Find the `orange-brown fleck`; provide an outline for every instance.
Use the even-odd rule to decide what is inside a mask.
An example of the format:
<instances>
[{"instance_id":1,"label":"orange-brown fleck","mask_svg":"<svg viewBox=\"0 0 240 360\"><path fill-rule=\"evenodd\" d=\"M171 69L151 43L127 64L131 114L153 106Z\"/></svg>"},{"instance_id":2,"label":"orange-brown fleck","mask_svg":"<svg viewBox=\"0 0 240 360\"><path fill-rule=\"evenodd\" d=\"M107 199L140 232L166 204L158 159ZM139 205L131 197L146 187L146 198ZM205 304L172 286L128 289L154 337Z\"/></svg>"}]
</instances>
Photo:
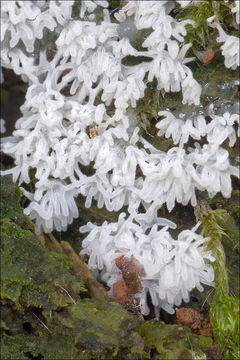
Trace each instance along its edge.
<instances>
[{"instance_id":1,"label":"orange-brown fleck","mask_svg":"<svg viewBox=\"0 0 240 360\"><path fill-rule=\"evenodd\" d=\"M215 55L215 53L213 49L211 48L210 48L204 52L202 62L203 62L203 66L206 66L211 63Z\"/></svg>"},{"instance_id":2,"label":"orange-brown fleck","mask_svg":"<svg viewBox=\"0 0 240 360\"><path fill-rule=\"evenodd\" d=\"M121 304L125 304L129 302L130 302L131 298L130 293L129 295L128 289L124 280L118 280L113 286L113 294L116 302L120 303Z\"/></svg>"},{"instance_id":3,"label":"orange-brown fleck","mask_svg":"<svg viewBox=\"0 0 240 360\"><path fill-rule=\"evenodd\" d=\"M122 274L122 276L125 282L128 289L129 293L133 295L139 292L142 288L141 284L140 277L145 275L144 267L141 265L139 261L132 256L132 257L128 258L122 255L115 260L116 266L121 270Z\"/></svg>"},{"instance_id":4,"label":"orange-brown fleck","mask_svg":"<svg viewBox=\"0 0 240 360\"><path fill-rule=\"evenodd\" d=\"M176 310L177 322L182 325L185 326L189 327L193 333L204 336L208 337L212 337L212 331L211 326L209 320L205 319L203 315L199 312L190 308L179 308L177 309Z\"/></svg>"},{"instance_id":5,"label":"orange-brown fleck","mask_svg":"<svg viewBox=\"0 0 240 360\"><path fill-rule=\"evenodd\" d=\"M96 124L95 126L89 129L89 134L90 138L95 138L98 134L98 127Z\"/></svg>"}]
</instances>

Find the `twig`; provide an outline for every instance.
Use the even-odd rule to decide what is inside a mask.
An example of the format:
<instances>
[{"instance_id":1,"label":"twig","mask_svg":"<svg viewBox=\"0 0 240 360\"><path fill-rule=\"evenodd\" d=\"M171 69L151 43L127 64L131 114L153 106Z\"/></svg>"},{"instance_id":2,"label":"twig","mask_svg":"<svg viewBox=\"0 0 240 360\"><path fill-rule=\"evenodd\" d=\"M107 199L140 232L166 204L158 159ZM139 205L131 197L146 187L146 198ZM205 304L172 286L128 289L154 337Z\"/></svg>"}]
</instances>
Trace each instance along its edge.
<instances>
[{"instance_id":1,"label":"twig","mask_svg":"<svg viewBox=\"0 0 240 360\"><path fill-rule=\"evenodd\" d=\"M49 329L43 322L36 314L32 312L32 313L41 323L49 332L50 334L51 332Z\"/></svg>"},{"instance_id":2,"label":"twig","mask_svg":"<svg viewBox=\"0 0 240 360\"><path fill-rule=\"evenodd\" d=\"M64 289L61 285L57 284L57 286L58 286L63 290L66 292L66 293L70 298L75 305L77 303L75 301L65 288Z\"/></svg>"},{"instance_id":3,"label":"twig","mask_svg":"<svg viewBox=\"0 0 240 360\"><path fill-rule=\"evenodd\" d=\"M214 290L215 289L210 289L210 290L203 303L201 307L201 312L208 298L212 293Z\"/></svg>"}]
</instances>

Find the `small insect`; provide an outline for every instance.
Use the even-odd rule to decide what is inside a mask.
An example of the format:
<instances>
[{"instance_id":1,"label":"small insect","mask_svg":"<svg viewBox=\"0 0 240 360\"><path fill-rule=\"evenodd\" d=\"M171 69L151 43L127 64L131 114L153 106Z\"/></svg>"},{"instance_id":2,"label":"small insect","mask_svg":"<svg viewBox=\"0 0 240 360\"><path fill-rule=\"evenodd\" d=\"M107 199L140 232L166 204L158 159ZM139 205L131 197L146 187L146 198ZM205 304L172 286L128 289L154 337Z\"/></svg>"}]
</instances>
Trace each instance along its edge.
<instances>
[{"instance_id":1,"label":"small insect","mask_svg":"<svg viewBox=\"0 0 240 360\"><path fill-rule=\"evenodd\" d=\"M95 126L89 129L89 134L90 138L95 138L98 134L98 127L96 124Z\"/></svg>"}]
</instances>

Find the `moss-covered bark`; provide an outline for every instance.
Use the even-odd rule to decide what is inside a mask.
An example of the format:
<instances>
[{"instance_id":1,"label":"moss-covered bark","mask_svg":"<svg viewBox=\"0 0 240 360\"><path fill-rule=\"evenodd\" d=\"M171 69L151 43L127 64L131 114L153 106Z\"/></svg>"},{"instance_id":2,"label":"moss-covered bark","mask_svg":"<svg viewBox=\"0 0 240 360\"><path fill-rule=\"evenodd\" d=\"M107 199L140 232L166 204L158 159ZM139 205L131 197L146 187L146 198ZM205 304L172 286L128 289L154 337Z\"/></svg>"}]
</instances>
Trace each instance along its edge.
<instances>
[{"instance_id":1,"label":"moss-covered bark","mask_svg":"<svg viewBox=\"0 0 240 360\"><path fill-rule=\"evenodd\" d=\"M24 215L20 204L21 192L11 181L8 176L3 179L3 189L1 207L1 359L27 359L31 358L46 359L109 359L117 358L132 359L143 359L147 358L162 359L192 359L197 354L203 354L211 343L211 339L191 334L190 330L186 328L179 332L177 325L162 325L155 321L144 321L129 313L118 304L110 301L104 288L95 279L81 259L67 242L57 242L53 236L36 236L33 232L34 227L30 220Z\"/></svg>"}]
</instances>

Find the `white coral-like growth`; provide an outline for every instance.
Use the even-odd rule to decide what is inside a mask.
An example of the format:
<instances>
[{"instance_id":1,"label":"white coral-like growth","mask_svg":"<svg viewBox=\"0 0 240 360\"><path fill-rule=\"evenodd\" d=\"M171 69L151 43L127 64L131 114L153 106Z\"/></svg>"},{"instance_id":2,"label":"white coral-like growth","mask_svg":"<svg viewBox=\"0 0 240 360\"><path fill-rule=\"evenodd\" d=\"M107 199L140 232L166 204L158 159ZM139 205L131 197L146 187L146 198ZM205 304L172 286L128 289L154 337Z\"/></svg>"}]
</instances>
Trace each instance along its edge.
<instances>
[{"instance_id":1,"label":"white coral-like growth","mask_svg":"<svg viewBox=\"0 0 240 360\"><path fill-rule=\"evenodd\" d=\"M166 138L171 137L175 145L179 144L181 148L186 143L187 143L190 137L195 140L199 140L206 135L208 142L216 145L220 145L227 139L229 139L229 146L232 147L236 142L236 132L233 124L238 124L238 136L240 136L239 131L239 114L230 114L229 112L225 112L222 116L216 115L210 105L209 109L209 113L212 117L212 120L207 124L204 116L200 114L191 118L186 119L186 115L182 113L179 114L177 119L171 111L161 111L157 114L165 118L157 123L156 126L159 130L157 134L160 136L165 135Z\"/></svg>"},{"instance_id":2,"label":"white coral-like growth","mask_svg":"<svg viewBox=\"0 0 240 360\"><path fill-rule=\"evenodd\" d=\"M173 147L166 154L161 152L158 160L151 164L151 168L145 163L140 164L142 171L146 178L143 184L141 195L143 200L147 203L151 203L151 208L160 208L165 202L169 211L173 209L176 201L185 205L190 201L194 207L196 204L196 198L194 189L195 185L194 178L195 169L184 149Z\"/></svg>"},{"instance_id":3,"label":"white coral-like growth","mask_svg":"<svg viewBox=\"0 0 240 360\"><path fill-rule=\"evenodd\" d=\"M142 290L137 294L143 313L148 314L146 295L150 293L154 306L172 312L173 306L189 300L189 294L195 286L202 292L202 284L213 285L212 257L205 251L204 244L207 240L196 233L197 227L182 231L174 241L169 229L176 227L171 221L158 217L158 211L164 203L171 212L176 203L197 205L196 190L205 191L212 197L220 191L224 197L231 197L231 176L238 176L238 169L230 164L229 153L224 147L226 140L231 148L236 142L236 128L239 123L239 116L229 110L219 115L210 108L208 113L210 121L206 122L206 112L194 107L200 105L201 87L188 65L194 58L185 57L192 44L184 44L188 25L195 26L192 20L179 21L171 15L176 6L184 7L198 0L172 1L128 1L114 15L110 14L107 1L81 1L80 12L77 16L79 3L75 1L4 1L1 7L1 58L3 68L11 69L29 84L25 101L21 108L22 116L17 122L12 136L3 138L1 147L4 152L14 158L16 166L1 173L13 175L13 179L19 183L30 203L24 211L36 222L36 233L66 230L68 225L79 215L75 198L80 194L86 198L85 206L90 207L95 199L99 208L104 206L110 211L120 211L124 206L129 216L121 214L117 223L103 223L100 227L89 223L80 230L89 233L83 242L83 253L89 254L89 268L102 272L99 276L111 286L123 276L115 263L116 258L122 255L135 258L144 267L145 275L141 279ZM148 142L141 132L141 124L135 108L152 85L162 92L181 92L183 105L193 105L187 113L176 113L161 109L157 125L157 144L161 143L164 136L173 142L173 146L164 151ZM221 47L226 67L234 69L239 65L237 38L227 35L220 25L208 23L219 30L217 41L223 43ZM30 169L34 169L34 189L31 193L23 188L33 179ZM187 147L191 141L195 141L195 148ZM237 14L237 3L231 11Z\"/></svg>"},{"instance_id":4,"label":"white coral-like growth","mask_svg":"<svg viewBox=\"0 0 240 360\"><path fill-rule=\"evenodd\" d=\"M237 135L236 137L236 132L234 128L234 123L238 124L238 136L240 136L239 115L240 114L230 114L229 112L225 112L222 116L217 116L206 126L207 138L208 142L210 143L214 143L220 145L227 139L229 139L229 146L231 147L236 143Z\"/></svg>"},{"instance_id":5,"label":"white coral-like growth","mask_svg":"<svg viewBox=\"0 0 240 360\"><path fill-rule=\"evenodd\" d=\"M212 17L208 19L209 26L210 26L217 29L219 33L219 37L215 40L218 42L224 44L221 46L222 52L223 57L224 55L224 63L226 67L235 70L240 64L239 40L239 38L235 36L226 34L226 33L218 22L213 22L215 16Z\"/></svg>"},{"instance_id":6,"label":"white coral-like growth","mask_svg":"<svg viewBox=\"0 0 240 360\"><path fill-rule=\"evenodd\" d=\"M231 180L232 175L239 177L239 171L237 167L230 165L229 160L229 155L228 151L216 145L210 143L209 145L205 144L202 149L197 147L192 154L195 164L197 165L196 169L197 175L195 179L200 189L206 189L210 197L214 196L221 191L222 195L226 198L230 198L232 189Z\"/></svg>"},{"instance_id":7,"label":"white coral-like growth","mask_svg":"<svg viewBox=\"0 0 240 360\"><path fill-rule=\"evenodd\" d=\"M25 214L29 215L30 219L34 220L37 227L35 232L39 235L42 231L48 233L56 229L57 231L66 230L68 225L72 223L74 218L78 218L78 209L74 199L78 194L76 188L71 184L67 185L65 182L58 180L50 180L37 183L36 190L34 195L23 189L25 195L31 202L29 206L24 211Z\"/></svg>"},{"instance_id":8,"label":"white coral-like growth","mask_svg":"<svg viewBox=\"0 0 240 360\"><path fill-rule=\"evenodd\" d=\"M236 23L239 24L240 24L240 4L239 0L235 0L234 2L235 6L232 8L231 12L235 14L236 14Z\"/></svg>"},{"instance_id":9,"label":"white coral-like growth","mask_svg":"<svg viewBox=\"0 0 240 360\"><path fill-rule=\"evenodd\" d=\"M145 275L141 277L142 291L134 295L140 298L140 304L143 314L147 315L150 312L147 305L146 294L149 290L153 305L158 308L161 307L169 312L174 313L173 306L181 304L182 300L189 301L189 294L196 286L200 292L204 290L201 284L213 285L214 275L213 269L210 262L215 260L210 254L204 250L204 243L208 240L195 232L199 225L199 223L191 230L182 231L178 236L177 240L173 239L168 230L169 226L173 228L174 224L165 219L158 218L154 226L146 226L138 220L139 224L135 222L134 217L130 216L127 220L124 220L125 215L123 212L119 217L118 223L109 223L105 222L102 226L99 226L89 223L81 228L81 232L89 232L89 234L84 240L82 254L89 254L89 260L88 264L91 270L98 269L100 272L100 278L104 279L111 288L110 293L112 292L112 285L122 277L120 269L115 265L115 260L122 255L128 258L134 257L144 268ZM146 235L146 230L150 228L150 232ZM158 226L164 226L160 230Z\"/></svg>"},{"instance_id":10,"label":"white coral-like growth","mask_svg":"<svg viewBox=\"0 0 240 360\"><path fill-rule=\"evenodd\" d=\"M22 75L23 81L29 81L32 77L31 73L34 67L34 53L36 41L43 39L44 35L47 31L52 32L59 26L65 25L71 18L72 7L75 1L71 1L53 0L48 2L44 1L6 1L2 2L1 7L1 54L2 66L13 69L18 75ZM23 44L26 49L22 50L22 44Z\"/></svg>"},{"instance_id":11,"label":"white coral-like growth","mask_svg":"<svg viewBox=\"0 0 240 360\"><path fill-rule=\"evenodd\" d=\"M8 38L7 33L10 32L11 38L9 44L10 48L14 48L18 43L21 40L24 44L28 52L33 52L34 48L34 43L36 39L41 39L43 35L43 29L47 28L53 31L57 24L51 15L46 12L41 12L41 6L37 6L39 2L27 1L4 1L1 5L1 41Z\"/></svg>"}]
</instances>

